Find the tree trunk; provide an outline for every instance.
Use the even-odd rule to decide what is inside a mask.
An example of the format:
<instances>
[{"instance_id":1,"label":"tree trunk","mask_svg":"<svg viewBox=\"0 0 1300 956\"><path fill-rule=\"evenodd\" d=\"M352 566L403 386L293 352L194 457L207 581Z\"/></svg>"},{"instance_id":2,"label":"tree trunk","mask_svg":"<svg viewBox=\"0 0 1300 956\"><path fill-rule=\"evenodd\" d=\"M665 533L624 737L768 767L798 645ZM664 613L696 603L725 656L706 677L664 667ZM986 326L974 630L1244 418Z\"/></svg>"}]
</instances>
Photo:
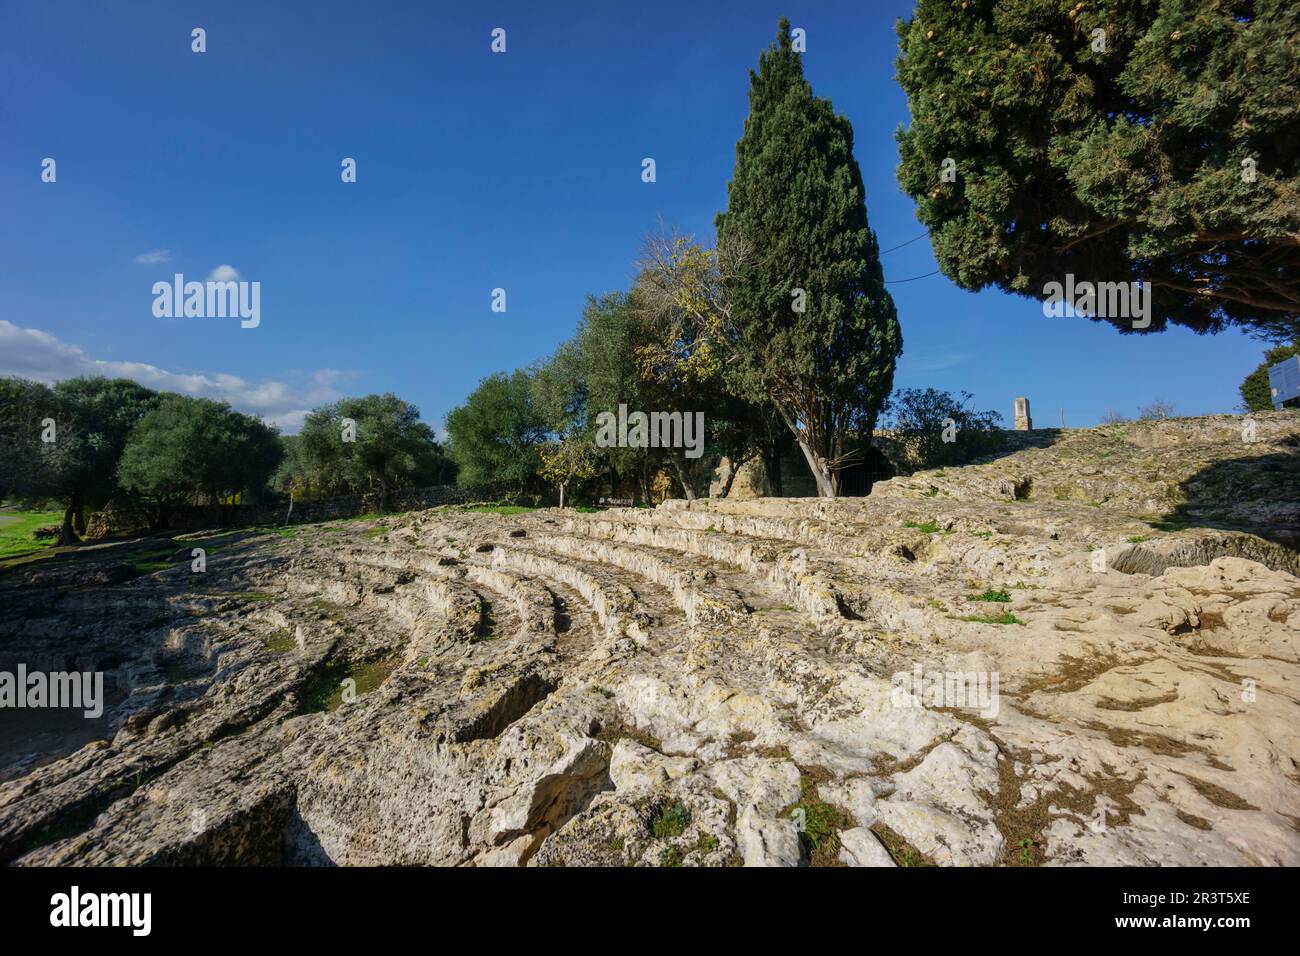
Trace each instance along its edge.
<instances>
[{"instance_id":1,"label":"tree trunk","mask_svg":"<svg viewBox=\"0 0 1300 956\"><path fill-rule=\"evenodd\" d=\"M641 491L643 503L647 505L652 504L648 474L648 457L643 458L639 474L639 483Z\"/></svg>"},{"instance_id":2,"label":"tree trunk","mask_svg":"<svg viewBox=\"0 0 1300 956\"><path fill-rule=\"evenodd\" d=\"M559 508L563 511L565 499L565 487L568 482L559 482Z\"/></svg>"},{"instance_id":3,"label":"tree trunk","mask_svg":"<svg viewBox=\"0 0 1300 956\"><path fill-rule=\"evenodd\" d=\"M689 476L683 464L681 457L677 454L670 454L669 459L679 481L682 485L686 499L691 501L696 500L696 494Z\"/></svg>"},{"instance_id":4,"label":"tree trunk","mask_svg":"<svg viewBox=\"0 0 1300 956\"><path fill-rule=\"evenodd\" d=\"M73 517L73 524L75 532L80 536L84 536L86 530L85 511L84 507L79 502L75 509Z\"/></svg>"},{"instance_id":5,"label":"tree trunk","mask_svg":"<svg viewBox=\"0 0 1300 956\"><path fill-rule=\"evenodd\" d=\"M817 486L818 497L832 498L837 497L836 489L832 474L825 461L807 442L802 436L796 436L799 446L804 455Z\"/></svg>"},{"instance_id":6,"label":"tree trunk","mask_svg":"<svg viewBox=\"0 0 1300 956\"><path fill-rule=\"evenodd\" d=\"M727 498L733 485L734 481L742 467L754 457L755 452L751 451L749 455L743 458L738 458L734 460L728 457L728 473L721 490L719 498Z\"/></svg>"},{"instance_id":7,"label":"tree trunk","mask_svg":"<svg viewBox=\"0 0 1300 956\"><path fill-rule=\"evenodd\" d=\"M727 498L734 482L735 478L740 470L740 466L735 464L729 458L728 463L728 472L718 497L723 499Z\"/></svg>"},{"instance_id":8,"label":"tree trunk","mask_svg":"<svg viewBox=\"0 0 1300 956\"><path fill-rule=\"evenodd\" d=\"M59 546L67 546L77 544L80 540L73 526L73 515L78 506L77 500L75 497L65 510L57 542Z\"/></svg>"},{"instance_id":9,"label":"tree trunk","mask_svg":"<svg viewBox=\"0 0 1300 956\"><path fill-rule=\"evenodd\" d=\"M835 498L837 489L832 472L827 463L827 457L812 447L805 432L798 427L797 417L778 403L776 407L789 428L805 458L816 483L818 497ZM828 443L834 443L834 435L828 437Z\"/></svg>"}]
</instances>

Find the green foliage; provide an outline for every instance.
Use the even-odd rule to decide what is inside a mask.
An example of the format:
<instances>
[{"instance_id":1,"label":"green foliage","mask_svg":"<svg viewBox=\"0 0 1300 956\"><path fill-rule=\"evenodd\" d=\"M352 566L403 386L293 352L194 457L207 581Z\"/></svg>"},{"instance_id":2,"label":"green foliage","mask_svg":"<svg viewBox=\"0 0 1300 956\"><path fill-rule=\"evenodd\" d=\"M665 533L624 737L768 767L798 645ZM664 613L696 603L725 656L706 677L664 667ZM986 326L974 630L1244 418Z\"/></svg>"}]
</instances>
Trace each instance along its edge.
<instances>
[{"instance_id":1,"label":"green foliage","mask_svg":"<svg viewBox=\"0 0 1300 956\"><path fill-rule=\"evenodd\" d=\"M310 412L297 439L287 439L285 464L277 475L277 486L284 488L291 484L325 495L378 491L380 511L386 511L390 493L398 488L441 483L451 479L453 468L429 426L419 419L419 408L388 393L345 399Z\"/></svg>"},{"instance_id":2,"label":"green foliage","mask_svg":"<svg viewBox=\"0 0 1300 956\"><path fill-rule=\"evenodd\" d=\"M650 829L655 838L668 838L681 835L689 824L691 819L691 815L688 809L679 801L669 803L665 802L656 806L650 822Z\"/></svg>"},{"instance_id":3,"label":"green foliage","mask_svg":"<svg viewBox=\"0 0 1300 956\"><path fill-rule=\"evenodd\" d=\"M10 558L43 550L49 547L49 542L36 539L33 533L39 528L58 524L62 517L62 511L35 510L31 511L4 510L0 512L0 558Z\"/></svg>"},{"instance_id":4,"label":"green foliage","mask_svg":"<svg viewBox=\"0 0 1300 956\"><path fill-rule=\"evenodd\" d=\"M999 615L968 615L957 618L962 621L978 623L1002 625L1012 625L1010 624L1022 625L1025 623L1019 619L1011 611L1005 611Z\"/></svg>"},{"instance_id":5,"label":"green foliage","mask_svg":"<svg viewBox=\"0 0 1300 956\"><path fill-rule=\"evenodd\" d=\"M75 541L73 521L79 522L85 508L102 506L118 490L116 471L130 432L143 415L158 404L159 395L130 380L86 377L63 380L52 387L17 378L0 379L0 494L13 494L27 501L54 499L65 505L61 543ZM53 421L53 442L42 441L47 422Z\"/></svg>"},{"instance_id":6,"label":"green foliage","mask_svg":"<svg viewBox=\"0 0 1300 956\"><path fill-rule=\"evenodd\" d=\"M213 505L232 496L261 489L278 464L282 451L276 431L256 418L232 410L226 403L169 394L132 429L117 470L121 485L154 500L163 510L159 517L165 519L165 508L200 495Z\"/></svg>"},{"instance_id":7,"label":"green foliage","mask_svg":"<svg viewBox=\"0 0 1300 956\"><path fill-rule=\"evenodd\" d=\"M483 379L462 405L447 415L446 425L450 440L450 453L458 468L458 481L464 486L479 487L501 484L513 486L519 494L534 481L540 467L540 445L547 437L548 427L528 370L517 370L512 373L496 373Z\"/></svg>"},{"instance_id":8,"label":"green foliage","mask_svg":"<svg viewBox=\"0 0 1300 956\"><path fill-rule=\"evenodd\" d=\"M835 471L846 464L844 438L854 430L869 433L889 390L902 339L892 299L884 286L876 239L868 225L862 176L853 154L853 131L847 119L835 114L830 101L815 97L803 74L801 56L793 50L787 20L780 21L776 45L761 54L758 71L751 71L750 111L738 146L734 175L728 187L728 209L717 217L718 243L734 254L734 269L721 276L734 328L734 370L747 398L775 404L805 452L822 496L836 493ZM794 311L796 289L806 292L806 312Z\"/></svg>"},{"instance_id":9,"label":"green foliage","mask_svg":"<svg viewBox=\"0 0 1300 956\"><path fill-rule=\"evenodd\" d=\"M976 412L968 408L973 396L963 391L957 395L932 388L901 388L892 395L887 406L886 423L895 434L886 442L892 463L904 474L951 465L963 464L1002 445L1004 436L997 424L1003 418L997 411Z\"/></svg>"},{"instance_id":10,"label":"green foliage","mask_svg":"<svg viewBox=\"0 0 1300 956\"><path fill-rule=\"evenodd\" d=\"M939 533L942 529L936 520L931 520L923 523L919 523L912 521L905 522L903 527L916 529L927 534L932 534Z\"/></svg>"},{"instance_id":11,"label":"green foliage","mask_svg":"<svg viewBox=\"0 0 1300 956\"><path fill-rule=\"evenodd\" d=\"M1273 347L1267 351L1263 362L1244 379L1240 386L1240 391L1247 411L1268 411L1274 409L1268 375L1268 368L1293 356L1300 355L1300 337L1293 342Z\"/></svg>"},{"instance_id":12,"label":"green foliage","mask_svg":"<svg viewBox=\"0 0 1300 956\"><path fill-rule=\"evenodd\" d=\"M565 491L570 483L584 481L596 476L598 463L596 452L592 444L578 437L570 437L561 441L544 443L539 451L541 462L540 474L542 478L559 486L561 507L563 507Z\"/></svg>"},{"instance_id":13,"label":"green foliage","mask_svg":"<svg viewBox=\"0 0 1300 956\"><path fill-rule=\"evenodd\" d=\"M1154 282L1151 332L1175 322L1202 333L1239 325L1270 338L1293 338L1300 328L1300 204L1295 200L1300 184L1300 57L1294 39L1300 31L1300 7L1290 0L1154 0L1142 3L1073 3L1038 0L918 0L914 16L898 24L897 77L910 102L911 127L898 130L900 186L914 199L943 273L965 289L990 286L1040 299L1045 285L1073 272L1077 281ZM956 161L956 181L945 182L941 166L947 157ZM1129 319L1113 318L1116 327L1133 332ZM1242 161L1256 164L1253 183Z\"/></svg>"},{"instance_id":14,"label":"green foliage","mask_svg":"<svg viewBox=\"0 0 1300 956\"><path fill-rule=\"evenodd\" d=\"M844 811L813 796L810 790L791 810L802 823L798 836L813 866L834 865L840 847L839 834L841 830L852 828L855 824Z\"/></svg>"},{"instance_id":15,"label":"green foliage","mask_svg":"<svg viewBox=\"0 0 1300 956\"><path fill-rule=\"evenodd\" d=\"M1010 602L1011 598L1008 591L999 589L987 589L979 595L972 595L968 600L982 602L998 602L1003 603Z\"/></svg>"}]
</instances>

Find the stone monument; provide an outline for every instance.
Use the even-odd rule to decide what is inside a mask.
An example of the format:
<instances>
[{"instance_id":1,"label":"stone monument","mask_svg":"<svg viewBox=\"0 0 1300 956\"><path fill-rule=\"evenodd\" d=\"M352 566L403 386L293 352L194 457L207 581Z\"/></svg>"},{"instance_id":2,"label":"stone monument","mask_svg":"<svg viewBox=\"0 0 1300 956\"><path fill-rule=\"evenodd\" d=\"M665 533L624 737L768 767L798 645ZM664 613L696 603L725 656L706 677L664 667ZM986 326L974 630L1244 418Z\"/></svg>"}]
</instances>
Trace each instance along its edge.
<instances>
[{"instance_id":1,"label":"stone monument","mask_svg":"<svg viewBox=\"0 0 1300 956\"><path fill-rule=\"evenodd\" d=\"M1033 429L1030 413L1030 407L1028 397L1016 397L1014 404L1014 429L1018 431L1024 431Z\"/></svg>"}]
</instances>

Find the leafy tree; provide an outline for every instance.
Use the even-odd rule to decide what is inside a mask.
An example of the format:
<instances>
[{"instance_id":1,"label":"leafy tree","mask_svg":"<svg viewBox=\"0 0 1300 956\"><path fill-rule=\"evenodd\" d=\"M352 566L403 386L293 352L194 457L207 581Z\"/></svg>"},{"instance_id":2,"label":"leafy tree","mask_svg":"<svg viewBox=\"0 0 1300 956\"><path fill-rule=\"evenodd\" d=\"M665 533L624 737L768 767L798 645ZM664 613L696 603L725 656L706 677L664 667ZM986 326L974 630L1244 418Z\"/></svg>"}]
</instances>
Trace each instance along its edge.
<instances>
[{"instance_id":1,"label":"leafy tree","mask_svg":"<svg viewBox=\"0 0 1300 956\"><path fill-rule=\"evenodd\" d=\"M512 374L496 373L483 379L462 405L447 415L446 425L450 440L450 455L458 467L457 481L469 487L511 484L520 494L538 474L540 466L539 447L548 435L548 424L539 405L530 372L516 369Z\"/></svg>"},{"instance_id":2,"label":"leafy tree","mask_svg":"<svg viewBox=\"0 0 1300 956\"><path fill-rule=\"evenodd\" d=\"M892 433L886 441L892 463L904 474L963 463L1000 446L1003 435L997 424L1003 416L995 411L978 412L968 408L974 397L963 391L957 395L932 388L901 388L891 396L886 415Z\"/></svg>"},{"instance_id":3,"label":"leafy tree","mask_svg":"<svg viewBox=\"0 0 1300 956\"><path fill-rule=\"evenodd\" d=\"M1160 0L1077 4L1039 0L919 0L913 18L899 23L898 80L909 98L912 126L899 130L901 187L915 199L943 273L965 289L992 286L1034 298L1072 272L1078 281L1153 282L1152 332L1176 322L1204 334L1237 324L1268 338L1293 338L1300 329L1300 49L1300 7L1291 0ZM1129 319L1111 317L1117 328L1134 331Z\"/></svg>"},{"instance_id":4,"label":"leafy tree","mask_svg":"<svg viewBox=\"0 0 1300 956\"><path fill-rule=\"evenodd\" d=\"M392 491L417 484L436 484L450 479L453 469L429 425L419 420L419 409L391 393L344 399L312 411L306 418L299 435L291 444L291 456L276 479L279 486L328 494L377 490L381 512L387 512Z\"/></svg>"},{"instance_id":5,"label":"leafy tree","mask_svg":"<svg viewBox=\"0 0 1300 956\"><path fill-rule=\"evenodd\" d=\"M1300 338L1290 344L1278 345L1268 350L1262 363L1244 379L1240 386L1240 391L1247 411L1266 411L1274 408L1268 373L1270 367L1293 356L1300 355Z\"/></svg>"},{"instance_id":6,"label":"leafy tree","mask_svg":"<svg viewBox=\"0 0 1300 956\"><path fill-rule=\"evenodd\" d=\"M41 383L17 377L0 378L0 499L15 496L29 499L51 497L54 480L51 474L58 447L41 441L44 418L53 417L55 402L49 387Z\"/></svg>"},{"instance_id":7,"label":"leafy tree","mask_svg":"<svg viewBox=\"0 0 1300 956\"><path fill-rule=\"evenodd\" d=\"M793 434L816 480L819 496L834 496L838 491L838 470L850 462L845 438L854 431L869 434L891 386L895 361L902 347L894 302L884 287L876 240L868 224L862 176L853 154L853 128L826 100L815 97L803 76L801 56L792 49L788 20L780 21L776 45L762 54L757 72L751 71L750 112L738 145L735 171L728 188L728 209L717 217L719 247L735 249L734 269L722 274L723 290L730 303L735 339L731 358L747 398L774 404Z\"/></svg>"},{"instance_id":8,"label":"leafy tree","mask_svg":"<svg viewBox=\"0 0 1300 956\"><path fill-rule=\"evenodd\" d=\"M84 516L86 508L103 506L117 489L116 471L131 429L160 399L156 393L130 380L83 377L61 381L51 388L19 379L6 379L0 387L4 440L0 442L0 482L10 485L12 491L26 497L53 498L64 503L64 516L58 541L64 545L76 542L85 529ZM44 442L47 420L54 422Z\"/></svg>"},{"instance_id":9,"label":"leafy tree","mask_svg":"<svg viewBox=\"0 0 1300 956\"><path fill-rule=\"evenodd\" d=\"M643 247L635 293L637 302L648 323L649 340L637 348L643 366L674 369L672 376L707 387L709 445L728 460L728 471L719 497L726 497L742 465L756 454L761 455L770 487L779 496L782 483L780 460L791 446L790 433L775 406L765 396L757 400L746 398L745 377L735 359L739 339L732 318L732 303L725 292L726 278L736 275L745 253L740 242L720 240L715 249L707 249L688 237L661 232L648 238Z\"/></svg>"},{"instance_id":10,"label":"leafy tree","mask_svg":"<svg viewBox=\"0 0 1300 956\"><path fill-rule=\"evenodd\" d=\"M310 497L312 491L311 486L310 465L306 457L304 446L300 436L296 435L289 436L281 435L279 439L282 453L280 462L270 481L271 487L276 491L295 499Z\"/></svg>"},{"instance_id":11,"label":"leafy tree","mask_svg":"<svg viewBox=\"0 0 1300 956\"><path fill-rule=\"evenodd\" d=\"M157 509L157 524L165 526L168 509L184 502L206 499L217 519L222 501L244 493L258 494L278 465L283 452L275 430L257 418L234 411L225 402L168 394L136 424L130 433L118 467L118 477L122 485L152 499Z\"/></svg>"},{"instance_id":12,"label":"leafy tree","mask_svg":"<svg viewBox=\"0 0 1300 956\"><path fill-rule=\"evenodd\" d=\"M602 412L617 413L619 404L626 404L630 410L653 410L655 400L643 377L637 355L649 342L644 324L626 293L617 292L599 296L589 296L573 340L573 375L580 384L582 399L579 429L588 441L595 442L596 418ZM663 457L659 449L632 447L612 447L598 449L614 475L610 485L617 485L617 474L635 477L642 501L650 501L651 468Z\"/></svg>"},{"instance_id":13,"label":"leafy tree","mask_svg":"<svg viewBox=\"0 0 1300 956\"><path fill-rule=\"evenodd\" d=\"M539 450L541 464L540 471L541 476L559 487L559 507L564 509L566 489L570 483L588 480L596 476L598 462L594 447L590 442L576 437L572 437L559 441L549 441L544 443Z\"/></svg>"}]
</instances>

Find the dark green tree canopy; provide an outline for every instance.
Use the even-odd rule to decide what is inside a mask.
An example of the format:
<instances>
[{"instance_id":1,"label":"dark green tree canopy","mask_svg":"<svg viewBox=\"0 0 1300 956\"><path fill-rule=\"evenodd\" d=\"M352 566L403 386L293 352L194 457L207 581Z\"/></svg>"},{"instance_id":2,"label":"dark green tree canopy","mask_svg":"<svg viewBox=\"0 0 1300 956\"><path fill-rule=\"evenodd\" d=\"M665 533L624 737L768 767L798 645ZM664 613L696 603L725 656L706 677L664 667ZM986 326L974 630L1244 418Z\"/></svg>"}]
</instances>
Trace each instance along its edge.
<instances>
[{"instance_id":1,"label":"dark green tree canopy","mask_svg":"<svg viewBox=\"0 0 1300 956\"><path fill-rule=\"evenodd\" d=\"M508 483L521 492L529 482L535 480L540 465L539 448L551 429L528 371L520 369L510 373L496 373L483 379L463 404L450 412L446 420L451 456L458 467L457 480L464 485L476 488Z\"/></svg>"},{"instance_id":2,"label":"dark green tree canopy","mask_svg":"<svg viewBox=\"0 0 1300 956\"><path fill-rule=\"evenodd\" d=\"M132 429L117 470L122 485L155 500L174 504L204 496L213 505L225 497L261 489L277 466L283 453L275 430L257 418L233 410L227 403L169 394Z\"/></svg>"},{"instance_id":3,"label":"dark green tree canopy","mask_svg":"<svg viewBox=\"0 0 1300 956\"><path fill-rule=\"evenodd\" d=\"M884 286L877 242L868 224L862 175L853 154L853 129L828 101L815 96L803 75L801 56L793 50L788 21L781 20L776 44L761 55L758 71L751 71L750 112L738 145L735 172L728 188L728 209L717 217L719 247L729 247L736 268L723 278L735 328L737 370L751 398L775 403L802 447L823 494L833 494L834 473L843 463L843 438L850 430L869 429L891 386L895 361L903 346L894 303ZM804 293L805 311L797 311L798 289Z\"/></svg>"},{"instance_id":4,"label":"dark green tree canopy","mask_svg":"<svg viewBox=\"0 0 1300 956\"><path fill-rule=\"evenodd\" d=\"M1174 323L1207 333L1237 324L1266 337L1291 339L1300 328L1300 6L1292 0L1157 0L1077 4L1039 0L919 0L913 19L900 23L897 77L909 100L913 123L898 132L901 187L915 199L943 272L964 289L994 287L1042 299L1045 285L1072 273L1080 281L1153 282L1152 332ZM955 160L955 181L944 181L943 162ZM1110 319L1123 331L1135 331L1129 319Z\"/></svg>"},{"instance_id":5,"label":"dark green tree canopy","mask_svg":"<svg viewBox=\"0 0 1300 956\"><path fill-rule=\"evenodd\" d=\"M132 427L160 401L156 393L130 380L86 377L63 380L51 387L17 378L0 379L0 493L35 499L59 500L66 508L59 543L66 544L76 541L85 507L100 507L117 491L117 468ZM44 422L53 422L49 433L53 440L46 442Z\"/></svg>"},{"instance_id":6,"label":"dark green tree canopy","mask_svg":"<svg viewBox=\"0 0 1300 956\"><path fill-rule=\"evenodd\" d=\"M343 399L309 413L298 437L286 442L287 459L277 476L277 487L286 488L295 483L308 484L318 494L357 493L372 489L379 492L381 510L387 510L389 492L399 488L447 481L453 470L430 426L421 421L417 407L390 393Z\"/></svg>"}]
</instances>

